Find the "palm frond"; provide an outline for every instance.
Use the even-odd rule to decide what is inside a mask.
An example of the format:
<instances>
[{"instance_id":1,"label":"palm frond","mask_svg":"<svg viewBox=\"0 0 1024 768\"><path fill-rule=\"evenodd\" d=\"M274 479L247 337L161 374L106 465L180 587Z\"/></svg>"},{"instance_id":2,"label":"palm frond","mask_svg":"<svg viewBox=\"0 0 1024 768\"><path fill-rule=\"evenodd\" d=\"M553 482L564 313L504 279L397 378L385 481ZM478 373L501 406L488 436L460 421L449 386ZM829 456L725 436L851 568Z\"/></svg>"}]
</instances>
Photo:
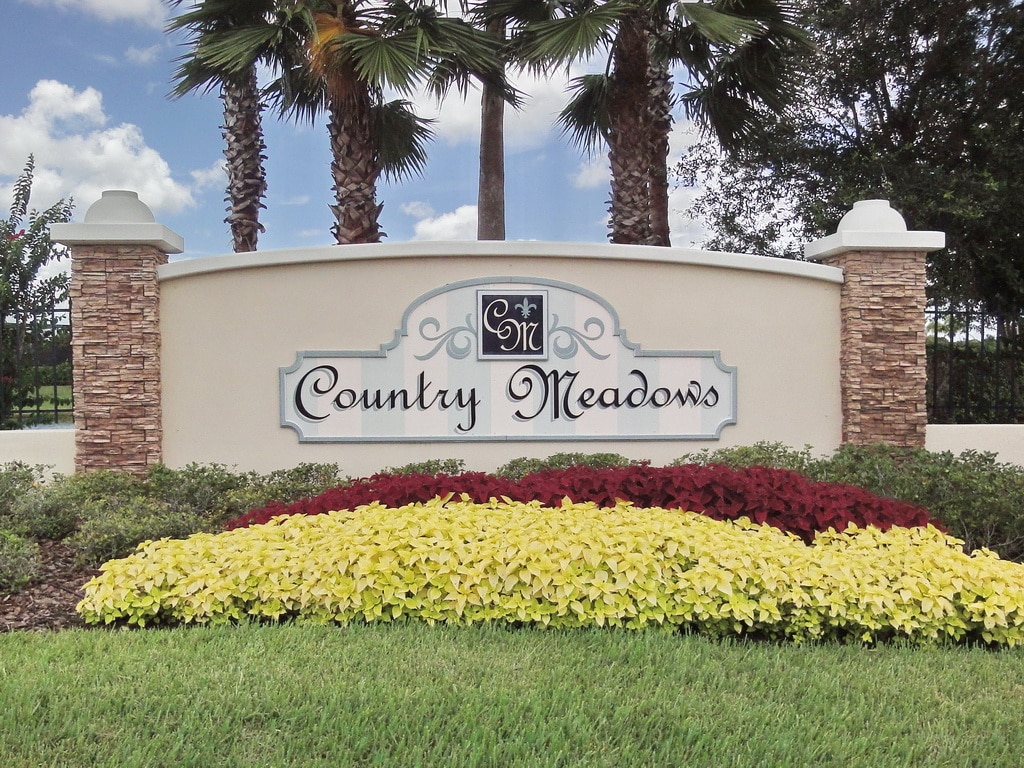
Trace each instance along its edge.
<instances>
[{"instance_id":1,"label":"palm frond","mask_svg":"<svg viewBox=\"0 0 1024 768\"><path fill-rule=\"evenodd\" d=\"M189 35L185 44L187 52L176 59L179 65L174 74L173 98L197 90L210 91L221 81L247 78L252 67L260 61L275 67L286 67L304 58L306 41L310 36L313 24L312 16L302 4L291 3L284 5L274 0L206 0L197 8L172 20L168 27L188 30ZM174 0L176 6L182 0Z\"/></svg>"},{"instance_id":2,"label":"palm frond","mask_svg":"<svg viewBox=\"0 0 1024 768\"><path fill-rule=\"evenodd\" d=\"M382 87L389 87L403 94L411 93L424 79L424 37L415 30L405 30L391 35L385 36L350 33L343 36L339 41L340 56L349 60L358 79Z\"/></svg>"},{"instance_id":3,"label":"palm frond","mask_svg":"<svg viewBox=\"0 0 1024 768\"><path fill-rule=\"evenodd\" d=\"M530 24L519 36L518 42L514 49L515 56L533 70L540 71L555 65L567 65L589 58L597 52L610 46L614 40L616 28L622 17L622 13L628 6L626 2L610 0L599 5L575 8L572 14Z\"/></svg>"},{"instance_id":4,"label":"palm frond","mask_svg":"<svg viewBox=\"0 0 1024 768\"><path fill-rule=\"evenodd\" d=\"M460 19L439 19L437 27L438 38L434 43L433 63L426 83L429 91L440 99L454 88L461 96L466 97L471 79L477 79L494 89L508 103L518 107L522 102L522 94L508 83L502 50L503 44L498 36L475 28Z\"/></svg>"},{"instance_id":5,"label":"palm frond","mask_svg":"<svg viewBox=\"0 0 1024 768\"><path fill-rule=\"evenodd\" d=\"M263 89L263 96L272 107L282 116L290 116L298 122L313 122L326 108L326 93L321 79L317 77L307 67L298 65L285 70Z\"/></svg>"},{"instance_id":6,"label":"palm frond","mask_svg":"<svg viewBox=\"0 0 1024 768\"><path fill-rule=\"evenodd\" d=\"M413 175L421 175L426 165L427 157L426 145L433 137L432 125L434 121L416 115L410 102L403 100L395 100L390 102L379 104L374 108L374 119L379 142L378 157L382 172L388 180L397 180Z\"/></svg>"},{"instance_id":7,"label":"palm frond","mask_svg":"<svg viewBox=\"0 0 1024 768\"><path fill-rule=\"evenodd\" d=\"M195 47L195 58L203 65L215 71L229 74L243 70L253 63L267 56L274 48L280 37L280 31L269 25L260 25L213 32L203 36Z\"/></svg>"},{"instance_id":8,"label":"palm frond","mask_svg":"<svg viewBox=\"0 0 1024 768\"><path fill-rule=\"evenodd\" d=\"M474 5L469 12L469 16L483 26L495 20L504 20L517 28L529 23L535 23L553 18L553 13L557 10L557 6L547 0L485 0Z\"/></svg>"},{"instance_id":9,"label":"palm frond","mask_svg":"<svg viewBox=\"0 0 1024 768\"><path fill-rule=\"evenodd\" d=\"M790 6L769 0L731 0L721 6L733 17L755 20L762 30L759 34L742 38L738 44L720 45L703 34L696 24L677 29L672 41L674 57L686 66L692 89L681 99L686 113L705 130L711 132L726 149L734 150L759 131L764 123L763 113L782 113L799 90L796 63L801 55L810 51L807 35L794 24L795 14Z\"/></svg>"},{"instance_id":10,"label":"palm frond","mask_svg":"<svg viewBox=\"0 0 1024 768\"><path fill-rule=\"evenodd\" d=\"M611 79L605 74L590 74L572 79L568 88L572 95L567 105L559 114L558 121L563 133L569 137L573 145L584 151L593 152L605 142L610 134L610 119L609 98L611 90Z\"/></svg>"},{"instance_id":11,"label":"palm frond","mask_svg":"<svg viewBox=\"0 0 1024 768\"><path fill-rule=\"evenodd\" d=\"M765 26L761 21L746 14L741 15L734 13L731 4L727 5L729 11L722 11L704 3L678 2L675 7L679 18L692 25L699 35L715 44L738 45L746 39L761 34L765 31Z\"/></svg>"}]
</instances>

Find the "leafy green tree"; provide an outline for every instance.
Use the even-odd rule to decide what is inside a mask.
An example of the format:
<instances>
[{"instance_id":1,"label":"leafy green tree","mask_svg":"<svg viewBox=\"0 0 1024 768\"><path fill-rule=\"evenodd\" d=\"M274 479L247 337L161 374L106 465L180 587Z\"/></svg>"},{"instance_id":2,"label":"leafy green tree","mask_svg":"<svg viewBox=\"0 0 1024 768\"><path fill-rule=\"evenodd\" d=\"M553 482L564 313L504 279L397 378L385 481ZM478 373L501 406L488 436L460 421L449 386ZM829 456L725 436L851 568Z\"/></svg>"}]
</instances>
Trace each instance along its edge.
<instances>
[{"instance_id":1,"label":"leafy green tree","mask_svg":"<svg viewBox=\"0 0 1024 768\"><path fill-rule=\"evenodd\" d=\"M1024 223L1018 211L1024 192L1024 8L1017 0L800 0L800 22L816 43L791 111L773 120L771 129L746 141L728 158L699 147L679 169L681 180L704 188L691 212L711 226L708 247L796 257L803 242L833 232L840 218L859 198L889 198L914 229L945 231L948 248L929 257L929 291L939 301L978 302L995 311L1024 311Z\"/></svg>"},{"instance_id":2,"label":"leafy green tree","mask_svg":"<svg viewBox=\"0 0 1024 768\"><path fill-rule=\"evenodd\" d=\"M612 242L669 245L667 158L675 96L670 74L676 66L684 71L684 91L679 100L688 115L727 146L734 146L759 130L761 110L782 110L791 89L790 63L804 43L786 5L770 0L718 0L709 3L668 0L575 0L551 5L543 0L491 0L491 13L516 20L515 49L521 60L541 71L604 55L605 71L574 79L572 99L559 118L564 128L582 148L592 149L607 143L611 173L610 236Z\"/></svg>"},{"instance_id":3,"label":"leafy green tree","mask_svg":"<svg viewBox=\"0 0 1024 768\"><path fill-rule=\"evenodd\" d=\"M62 251L50 243L49 228L51 224L68 222L71 218L72 203L63 199L41 212L29 208L35 167L34 158L30 155L22 173L14 183L12 204L8 217L0 222L0 427L9 428L18 426L12 417L16 410L34 405L35 390L30 347L43 333L37 318L40 313L49 312L68 301L69 278L66 272L45 276L42 269L62 257Z\"/></svg>"}]
</instances>

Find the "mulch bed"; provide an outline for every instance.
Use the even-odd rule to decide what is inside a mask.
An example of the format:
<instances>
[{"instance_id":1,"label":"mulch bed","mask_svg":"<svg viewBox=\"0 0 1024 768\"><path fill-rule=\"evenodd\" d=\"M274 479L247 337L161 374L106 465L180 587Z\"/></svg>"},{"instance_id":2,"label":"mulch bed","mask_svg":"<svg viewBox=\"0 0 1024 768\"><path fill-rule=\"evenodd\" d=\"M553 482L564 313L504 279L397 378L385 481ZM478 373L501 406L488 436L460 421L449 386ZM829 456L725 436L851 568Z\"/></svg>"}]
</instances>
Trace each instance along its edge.
<instances>
[{"instance_id":1,"label":"mulch bed","mask_svg":"<svg viewBox=\"0 0 1024 768\"><path fill-rule=\"evenodd\" d=\"M94 569L84 568L75 562L74 553L66 546L59 542L46 541L41 543L42 570L39 579L24 590L12 595L0 595L0 632L20 630L47 631L86 626L74 608L84 595L82 588L87 581L99 572Z\"/></svg>"}]
</instances>

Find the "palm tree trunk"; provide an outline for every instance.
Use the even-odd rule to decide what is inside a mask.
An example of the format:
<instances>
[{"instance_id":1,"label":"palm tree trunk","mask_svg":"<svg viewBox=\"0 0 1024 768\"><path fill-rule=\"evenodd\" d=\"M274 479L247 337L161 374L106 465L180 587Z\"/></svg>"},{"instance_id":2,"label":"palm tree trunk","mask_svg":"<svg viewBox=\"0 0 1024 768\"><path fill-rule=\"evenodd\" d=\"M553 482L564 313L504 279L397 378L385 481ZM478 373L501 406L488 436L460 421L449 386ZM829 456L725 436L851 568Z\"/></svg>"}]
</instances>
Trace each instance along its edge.
<instances>
[{"instance_id":1,"label":"palm tree trunk","mask_svg":"<svg viewBox=\"0 0 1024 768\"><path fill-rule=\"evenodd\" d=\"M256 74L254 66L243 81L224 81L221 91L224 114L222 133L225 143L224 154L226 158L228 215L224 220L231 228L234 252L256 251L259 232L266 231L259 221L259 210L265 207L262 200L266 193L267 185L263 162L266 158L261 121L262 105L258 96Z\"/></svg>"},{"instance_id":2,"label":"palm tree trunk","mask_svg":"<svg viewBox=\"0 0 1024 768\"><path fill-rule=\"evenodd\" d=\"M504 100L495 87L485 82L482 95L478 198L478 240L504 240L506 236L505 225L505 180L503 131L504 125ZM488 30L503 40L505 27L503 20L494 20L488 26Z\"/></svg>"},{"instance_id":3,"label":"palm tree trunk","mask_svg":"<svg viewBox=\"0 0 1024 768\"><path fill-rule=\"evenodd\" d=\"M332 100L329 106L328 128L333 159L331 166L335 204L330 206L336 220L331 230L338 244L367 243L380 242L382 235L379 225L379 215L383 206L376 201L376 184L380 171L377 149L373 137L373 113L369 95L359 93L344 100Z\"/></svg>"},{"instance_id":4,"label":"palm tree trunk","mask_svg":"<svg viewBox=\"0 0 1024 768\"><path fill-rule=\"evenodd\" d=\"M668 160L670 135L672 126L671 103L672 86L671 77L666 62L651 62L649 75L651 112L649 121L650 141L650 206L651 224L649 244L670 247Z\"/></svg>"},{"instance_id":5,"label":"palm tree trunk","mask_svg":"<svg viewBox=\"0 0 1024 768\"><path fill-rule=\"evenodd\" d=\"M613 243L646 244L651 236L650 171L646 100L649 92L647 79L649 54L647 36L640 14L633 12L623 19L615 42L609 99L609 158L611 170L610 238Z\"/></svg>"}]
</instances>

